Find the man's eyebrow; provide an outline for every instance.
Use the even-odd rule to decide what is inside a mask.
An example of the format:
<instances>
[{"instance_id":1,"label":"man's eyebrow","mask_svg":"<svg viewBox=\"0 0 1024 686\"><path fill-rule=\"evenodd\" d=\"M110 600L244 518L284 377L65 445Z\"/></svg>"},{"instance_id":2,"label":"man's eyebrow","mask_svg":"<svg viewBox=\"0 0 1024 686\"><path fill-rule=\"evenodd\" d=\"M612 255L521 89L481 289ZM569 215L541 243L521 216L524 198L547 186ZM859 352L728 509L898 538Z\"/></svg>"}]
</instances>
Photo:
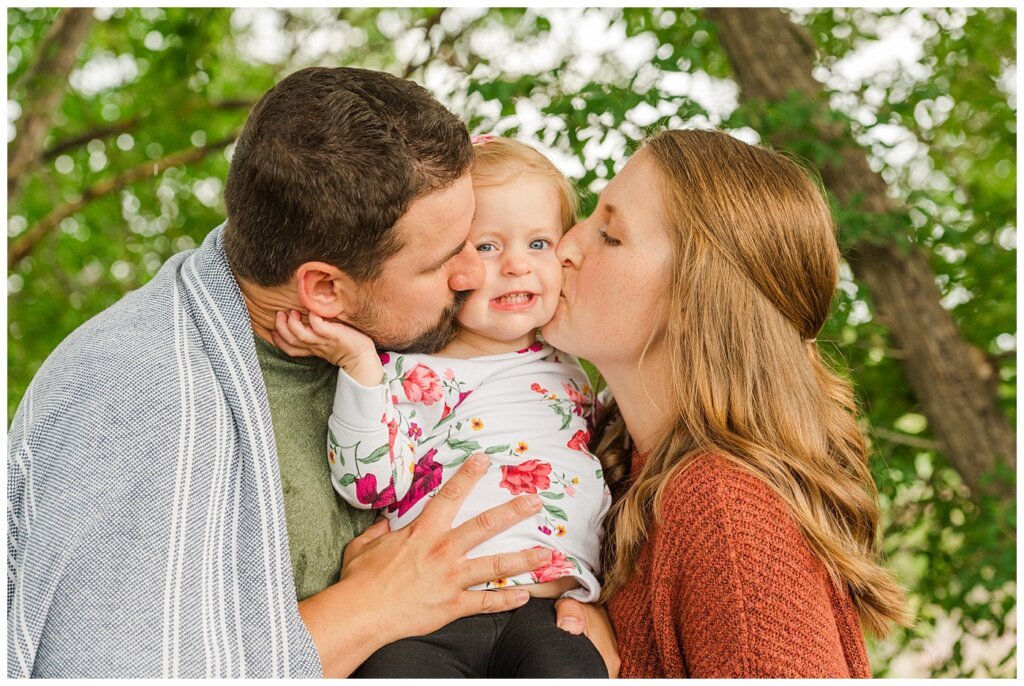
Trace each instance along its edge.
<instances>
[{"instance_id":1,"label":"man's eyebrow","mask_svg":"<svg viewBox=\"0 0 1024 686\"><path fill-rule=\"evenodd\" d=\"M468 242L468 240L462 243L453 250L446 255L438 262L434 265L434 269L438 269L456 256L463 251Z\"/></svg>"}]
</instances>

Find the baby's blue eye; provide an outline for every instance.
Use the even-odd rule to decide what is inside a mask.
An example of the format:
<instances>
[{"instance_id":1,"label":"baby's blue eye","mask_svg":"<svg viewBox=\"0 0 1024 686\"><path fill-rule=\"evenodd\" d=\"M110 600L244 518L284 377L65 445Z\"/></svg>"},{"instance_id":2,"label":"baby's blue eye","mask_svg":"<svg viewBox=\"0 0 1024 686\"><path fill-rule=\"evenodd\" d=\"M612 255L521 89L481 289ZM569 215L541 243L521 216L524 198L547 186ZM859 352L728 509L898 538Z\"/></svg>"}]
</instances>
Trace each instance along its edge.
<instances>
[{"instance_id":1,"label":"baby's blue eye","mask_svg":"<svg viewBox=\"0 0 1024 686\"><path fill-rule=\"evenodd\" d=\"M492 251L496 248L493 244L487 243L483 243L475 247L478 252L487 252Z\"/></svg>"},{"instance_id":2,"label":"baby's blue eye","mask_svg":"<svg viewBox=\"0 0 1024 686\"><path fill-rule=\"evenodd\" d=\"M550 246L550 241L543 239L537 239L530 242L529 248L535 250L542 250Z\"/></svg>"}]
</instances>

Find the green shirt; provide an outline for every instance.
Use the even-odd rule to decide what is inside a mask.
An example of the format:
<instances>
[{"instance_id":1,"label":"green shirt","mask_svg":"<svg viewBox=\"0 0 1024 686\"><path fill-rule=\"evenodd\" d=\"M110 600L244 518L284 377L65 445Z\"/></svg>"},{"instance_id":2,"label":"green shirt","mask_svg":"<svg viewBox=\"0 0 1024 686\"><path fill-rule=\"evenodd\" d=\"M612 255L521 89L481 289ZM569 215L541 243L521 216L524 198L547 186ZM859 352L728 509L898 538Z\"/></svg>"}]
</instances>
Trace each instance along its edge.
<instances>
[{"instance_id":1,"label":"green shirt","mask_svg":"<svg viewBox=\"0 0 1024 686\"><path fill-rule=\"evenodd\" d=\"M349 541L364 530L375 518L376 510L362 510L351 507L333 490L326 454L327 421L332 408L338 368L319 358L294 358L256 336L256 350L267 390L278 455L289 547L297 599L302 600L317 593L338 580L343 550Z\"/></svg>"}]
</instances>

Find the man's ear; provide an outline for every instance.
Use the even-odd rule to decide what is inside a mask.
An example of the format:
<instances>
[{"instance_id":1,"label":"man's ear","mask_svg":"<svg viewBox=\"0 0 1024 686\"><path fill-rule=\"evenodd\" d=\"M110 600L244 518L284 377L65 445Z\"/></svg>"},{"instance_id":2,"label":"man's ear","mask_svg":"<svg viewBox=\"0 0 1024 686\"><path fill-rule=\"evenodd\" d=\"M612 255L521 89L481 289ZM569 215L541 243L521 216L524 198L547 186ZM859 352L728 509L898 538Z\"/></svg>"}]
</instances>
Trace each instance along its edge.
<instances>
[{"instance_id":1,"label":"man's ear","mask_svg":"<svg viewBox=\"0 0 1024 686\"><path fill-rule=\"evenodd\" d=\"M340 269L323 262L307 262L299 266L295 274L298 298L305 309L327 319L342 319L346 313L351 313L357 302L357 283Z\"/></svg>"}]
</instances>

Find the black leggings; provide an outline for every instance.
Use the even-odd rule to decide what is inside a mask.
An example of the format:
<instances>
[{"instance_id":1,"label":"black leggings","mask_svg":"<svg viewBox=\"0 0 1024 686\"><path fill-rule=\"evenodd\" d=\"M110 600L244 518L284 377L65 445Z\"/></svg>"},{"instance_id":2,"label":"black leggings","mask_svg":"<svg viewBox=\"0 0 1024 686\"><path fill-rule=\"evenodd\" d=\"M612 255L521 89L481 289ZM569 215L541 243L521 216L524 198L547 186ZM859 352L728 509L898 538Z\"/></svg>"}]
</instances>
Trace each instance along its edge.
<instances>
[{"instance_id":1,"label":"black leggings","mask_svg":"<svg viewBox=\"0 0 1024 686\"><path fill-rule=\"evenodd\" d=\"M353 676L360 678L608 678L603 659L589 638L583 635L574 635L557 628L555 622L554 599L531 598L527 604L515 610L491 614L481 614L459 619L426 636L406 638L382 647L357 669Z\"/></svg>"}]
</instances>

